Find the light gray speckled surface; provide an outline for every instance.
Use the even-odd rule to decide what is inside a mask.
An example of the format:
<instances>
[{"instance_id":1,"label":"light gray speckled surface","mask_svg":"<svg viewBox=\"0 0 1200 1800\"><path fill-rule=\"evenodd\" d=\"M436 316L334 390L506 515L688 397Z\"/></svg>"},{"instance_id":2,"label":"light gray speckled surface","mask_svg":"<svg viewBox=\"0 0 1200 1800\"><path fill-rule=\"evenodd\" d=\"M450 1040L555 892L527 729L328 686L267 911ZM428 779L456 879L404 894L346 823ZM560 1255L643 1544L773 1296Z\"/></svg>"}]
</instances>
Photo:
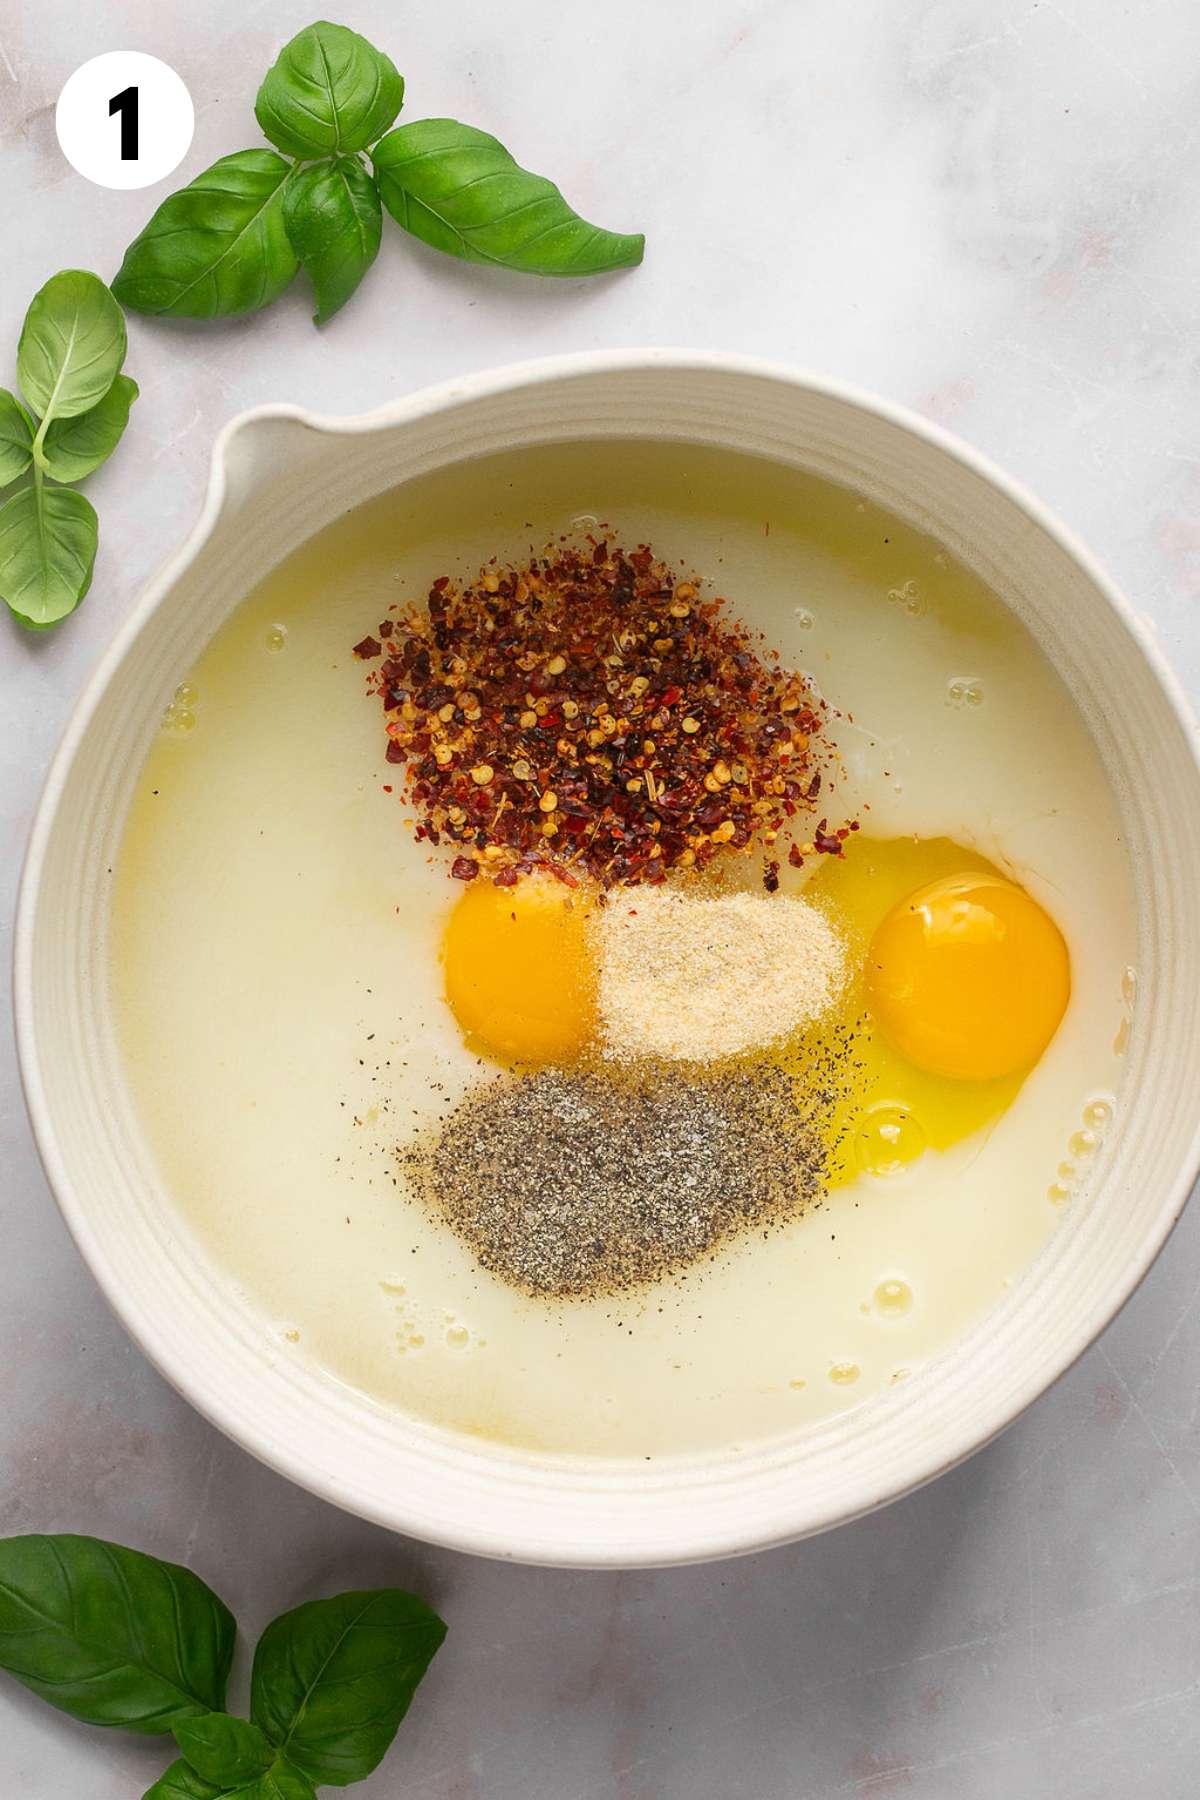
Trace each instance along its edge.
<instances>
[{"instance_id":1,"label":"light gray speckled surface","mask_svg":"<svg viewBox=\"0 0 1200 1800\"><path fill-rule=\"evenodd\" d=\"M40 641L0 626L0 871L5 931L32 804L67 710L137 590L195 515L216 427L243 405L281 399L352 412L440 376L556 349L672 342L765 352L856 380L952 425L1033 486L1098 550L1147 613L1194 695L1200 682L1200 270L1199 13L1185 0L807 0L612 0L601 10L569 0L454 1L422 10L354 0L338 14L390 49L409 80L410 114L455 113L494 130L529 164L554 174L587 215L650 234L644 269L590 285L542 285L446 262L391 233L365 291L318 341L299 290L259 321L205 329L132 323L129 365L144 390L124 447L90 486L103 523L94 591L76 620ZM453 1632L392 1757L361 1792L366 1800L806 1800L899 1794L930 1800L1191 1800L1200 1776L1200 1216L1193 1208L1128 1311L1068 1379L990 1450L921 1495L825 1539L730 1565L661 1574L577 1575L494 1566L389 1538L293 1490L215 1434L152 1372L112 1320L60 1224L33 1153L7 1038L0 1049L4 1252L0 1265L0 1530L92 1530L190 1561L228 1596L251 1631L281 1607L320 1590L398 1578L442 1607ZM253 87L280 42L311 15L298 0L208 0L204 7L11 0L0 12L0 168L6 198L0 336L6 373L27 297L64 263L108 273L160 194L100 193L70 172L53 138L53 100L70 69L104 48L151 49L181 70L198 105L197 135L181 178L248 141ZM154 1746L101 1737L0 1686L0 1792L27 1800L129 1800L164 1762Z\"/></svg>"}]
</instances>

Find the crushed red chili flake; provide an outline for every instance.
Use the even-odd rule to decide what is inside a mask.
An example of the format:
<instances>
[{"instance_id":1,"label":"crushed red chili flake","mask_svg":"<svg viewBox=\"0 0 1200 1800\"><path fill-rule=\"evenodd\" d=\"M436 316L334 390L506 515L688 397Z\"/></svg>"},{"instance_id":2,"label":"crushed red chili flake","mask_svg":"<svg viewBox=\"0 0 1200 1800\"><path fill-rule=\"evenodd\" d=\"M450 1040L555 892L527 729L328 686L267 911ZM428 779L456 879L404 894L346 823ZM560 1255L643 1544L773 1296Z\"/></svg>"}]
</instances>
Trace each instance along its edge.
<instances>
[{"instance_id":1,"label":"crushed red chili flake","mask_svg":"<svg viewBox=\"0 0 1200 1800\"><path fill-rule=\"evenodd\" d=\"M459 587L443 574L431 585L426 608L404 607L378 629L389 640L385 659L368 678L387 712L387 761L404 765L407 796L420 815L417 836L456 847L452 876L472 880L481 867L503 886L539 866L576 886L576 869L606 886L660 880L673 868L705 866L721 849L769 848L798 812L812 811L832 749L822 734L828 708L800 674L766 658L747 628L726 615L723 598L701 598L698 581L681 578L644 544L628 552L611 541L561 542L518 567L486 566L475 582ZM824 818L804 852L841 853ZM355 655L375 657L383 647L371 636L355 647ZM766 863L768 892L778 885L778 863Z\"/></svg>"},{"instance_id":2,"label":"crushed red chili flake","mask_svg":"<svg viewBox=\"0 0 1200 1800\"><path fill-rule=\"evenodd\" d=\"M364 660L371 660L379 657L382 653L382 645L375 637L368 635L353 647L353 654L357 657ZM381 625L380 630L384 636L383 629Z\"/></svg>"}]
</instances>

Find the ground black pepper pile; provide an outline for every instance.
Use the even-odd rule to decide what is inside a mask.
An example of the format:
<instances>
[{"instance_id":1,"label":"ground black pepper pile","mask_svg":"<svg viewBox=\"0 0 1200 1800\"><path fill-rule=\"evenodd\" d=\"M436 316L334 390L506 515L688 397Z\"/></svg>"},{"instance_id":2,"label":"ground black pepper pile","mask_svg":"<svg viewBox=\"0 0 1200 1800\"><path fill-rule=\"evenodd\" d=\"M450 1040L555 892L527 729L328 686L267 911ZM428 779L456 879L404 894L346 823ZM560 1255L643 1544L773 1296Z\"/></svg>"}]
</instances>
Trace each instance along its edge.
<instances>
[{"instance_id":1,"label":"ground black pepper pile","mask_svg":"<svg viewBox=\"0 0 1200 1800\"><path fill-rule=\"evenodd\" d=\"M354 648L359 658L380 664L373 677L388 718L388 761L404 766L406 795L419 814L417 837L455 850L450 873L465 881L485 872L503 886L543 864L570 882L583 872L605 885L661 880L674 867L704 866L720 848L770 847L788 821L817 808L825 752L821 735L824 705L801 677L758 649L745 628L724 616L722 599L700 600L697 582L682 579L643 545L629 552L606 541L563 542L519 567L491 567L461 589L442 576L431 586L426 609L400 609ZM805 852L838 853L849 826L830 832L824 819L799 833ZM777 864L768 859L764 878L769 891L777 885Z\"/></svg>"},{"instance_id":2,"label":"ground black pepper pile","mask_svg":"<svg viewBox=\"0 0 1200 1800\"><path fill-rule=\"evenodd\" d=\"M780 1069L761 1066L731 1068L706 1080L661 1075L618 1080L609 1075L547 1069L515 1079L501 1078L473 1090L431 1135L399 1151L416 1195L445 1219L489 1272L537 1297L567 1299L621 1292L677 1272L743 1231L771 1228L820 1201L825 1166L824 1135L833 1094L811 1086L801 1111L794 1082Z\"/></svg>"}]
</instances>

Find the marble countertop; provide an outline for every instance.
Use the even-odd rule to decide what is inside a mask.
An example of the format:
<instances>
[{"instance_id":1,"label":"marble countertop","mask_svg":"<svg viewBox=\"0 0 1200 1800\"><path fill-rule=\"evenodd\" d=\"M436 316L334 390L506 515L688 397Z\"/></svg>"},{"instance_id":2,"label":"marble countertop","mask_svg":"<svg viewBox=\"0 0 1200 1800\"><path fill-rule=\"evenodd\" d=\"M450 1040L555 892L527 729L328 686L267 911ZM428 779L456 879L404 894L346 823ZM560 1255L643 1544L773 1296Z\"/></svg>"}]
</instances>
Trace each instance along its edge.
<instances>
[{"instance_id":1,"label":"marble countertop","mask_svg":"<svg viewBox=\"0 0 1200 1800\"><path fill-rule=\"evenodd\" d=\"M242 406L283 399L350 413L446 375L561 349L658 343L756 351L854 380L950 425L1027 482L1091 543L1146 613L1193 695L1200 691L1200 234L1198 230L1200 13L1186 0L807 0L612 0L601 10L568 0L456 1L417 12L356 0L337 14L390 51L407 77L410 114L449 112L494 130L528 165L552 174L587 217L649 235L643 269L592 283L542 284L445 260L392 232L362 293L318 339L300 289L258 320L204 328L131 321L129 367L143 388L124 447L89 486L103 523L95 586L77 618L39 639L0 624L0 894L6 935L24 840L45 768L71 703L141 586L196 514L216 428ZM1139 1295L1075 1371L986 1453L901 1505L821 1539L727 1565L659 1573L577 1574L499 1566L392 1538L293 1489L215 1433L151 1369L112 1319L61 1225L35 1157L7 1034L0 1045L4 1257L0 1258L0 1532L76 1529L114 1537L193 1564L229 1599L250 1634L276 1611L321 1591L397 1580L429 1596L452 1631L388 1762L356 1793L378 1800L802 1800L909 1794L924 1800L1185 1800L1200 1771L1200 1210L1191 1208ZM25 302L64 263L109 274L161 194L101 192L72 172L56 147L53 102L73 66L107 48L146 48L181 71L197 104L196 139L176 183L257 137L249 108L261 71L311 10L293 0L209 0L199 11L138 1L12 0L0 18L0 160L6 204L0 338L7 382ZM159 1747L88 1731L0 1682L0 1790L26 1800L130 1800L163 1766Z\"/></svg>"}]
</instances>

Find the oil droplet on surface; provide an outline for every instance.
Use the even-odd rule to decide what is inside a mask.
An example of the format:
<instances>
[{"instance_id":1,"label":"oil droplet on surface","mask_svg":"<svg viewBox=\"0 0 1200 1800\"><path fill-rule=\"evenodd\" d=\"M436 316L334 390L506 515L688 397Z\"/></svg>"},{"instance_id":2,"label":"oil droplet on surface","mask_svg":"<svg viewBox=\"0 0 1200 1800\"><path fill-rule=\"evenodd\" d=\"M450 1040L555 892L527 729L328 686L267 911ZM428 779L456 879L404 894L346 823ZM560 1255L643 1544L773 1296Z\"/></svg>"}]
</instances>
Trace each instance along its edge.
<instances>
[{"instance_id":1,"label":"oil droplet on surface","mask_svg":"<svg viewBox=\"0 0 1200 1800\"><path fill-rule=\"evenodd\" d=\"M913 616L919 616L925 609L923 600L920 595L916 581L911 578L887 591L887 597L890 602L902 605L907 613Z\"/></svg>"},{"instance_id":2,"label":"oil droplet on surface","mask_svg":"<svg viewBox=\"0 0 1200 1800\"><path fill-rule=\"evenodd\" d=\"M854 1384L860 1378L861 1370L859 1365L851 1361L840 1361L832 1364L829 1369L829 1380L836 1385L847 1386Z\"/></svg>"},{"instance_id":3,"label":"oil droplet on surface","mask_svg":"<svg viewBox=\"0 0 1200 1800\"><path fill-rule=\"evenodd\" d=\"M794 1390L803 1390L806 1386L806 1380L802 1378L797 1378L789 1381L789 1387Z\"/></svg>"},{"instance_id":4,"label":"oil droplet on surface","mask_svg":"<svg viewBox=\"0 0 1200 1800\"><path fill-rule=\"evenodd\" d=\"M967 676L955 676L950 679L947 688L947 698L950 705L977 707L983 703L983 685L975 678Z\"/></svg>"},{"instance_id":5,"label":"oil droplet on surface","mask_svg":"<svg viewBox=\"0 0 1200 1800\"><path fill-rule=\"evenodd\" d=\"M598 528L599 520L597 516L586 512L582 512L571 519L570 523L571 529L582 532L592 531Z\"/></svg>"},{"instance_id":6,"label":"oil droplet on surface","mask_svg":"<svg viewBox=\"0 0 1200 1800\"><path fill-rule=\"evenodd\" d=\"M1063 1161L1058 1165L1057 1174L1060 1181L1070 1184L1075 1178L1077 1172L1074 1164L1068 1161Z\"/></svg>"},{"instance_id":7,"label":"oil droplet on surface","mask_svg":"<svg viewBox=\"0 0 1200 1800\"><path fill-rule=\"evenodd\" d=\"M175 735L186 735L196 728L196 716L190 709L172 702L165 711L163 719L163 730Z\"/></svg>"},{"instance_id":8,"label":"oil droplet on surface","mask_svg":"<svg viewBox=\"0 0 1200 1800\"><path fill-rule=\"evenodd\" d=\"M283 649L287 640L287 628L280 624L275 624L267 629L265 636L266 649L271 652L277 652Z\"/></svg>"},{"instance_id":9,"label":"oil droplet on surface","mask_svg":"<svg viewBox=\"0 0 1200 1800\"><path fill-rule=\"evenodd\" d=\"M198 696L195 686L187 682L182 682L177 687L174 694L174 702L183 707L194 706Z\"/></svg>"},{"instance_id":10,"label":"oil droplet on surface","mask_svg":"<svg viewBox=\"0 0 1200 1800\"><path fill-rule=\"evenodd\" d=\"M1060 1182L1054 1182L1047 1190L1047 1198L1053 1205L1060 1206L1069 1201L1071 1197L1071 1189Z\"/></svg>"},{"instance_id":11,"label":"oil droplet on surface","mask_svg":"<svg viewBox=\"0 0 1200 1800\"><path fill-rule=\"evenodd\" d=\"M1094 1131L1085 1128L1074 1133L1070 1139L1068 1147L1072 1155L1076 1157L1087 1157L1094 1153L1099 1144L1098 1136Z\"/></svg>"},{"instance_id":12,"label":"oil droplet on surface","mask_svg":"<svg viewBox=\"0 0 1200 1800\"><path fill-rule=\"evenodd\" d=\"M425 1340L423 1336L419 1334L413 1334L409 1336L408 1342L411 1348L420 1348L424 1346Z\"/></svg>"},{"instance_id":13,"label":"oil droplet on surface","mask_svg":"<svg viewBox=\"0 0 1200 1800\"><path fill-rule=\"evenodd\" d=\"M885 1103L870 1108L863 1116L856 1131L855 1146L860 1166L869 1174L886 1177L900 1173L906 1165L916 1160L926 1148L925 1132L909 1110L901 1106Z\"/></svg>"},{"instance_id":14,"label":"oil droplet on surface","mask_svg":"<svg viewBox=\"0 0 1200 1800\"><path fill-rule=\"evenodd\" d=\"M470 1333L466 1326L459 1324L448 1326L445 1334L446 1342L450 1348L461 1350L467 1348L470 1342Z\"/></svg>"},{"instance_id":15,"label":"oil droplet on surface","mask_svg":"<svg viewBox=\"0 0 1200 1800\"><path fill-rule=\"evenodd\" d=\"M1123 1019L1120 1024L1113 1040L1113 1053L1118 1056L1124 1056L1127 1050L1130 1033L1129 1019Z\"/></svg>"},{"instance_id":16,"label":"oil droplet on surface","mask_svg":"<svg viewBox=\"0 0 1200 1800\"><path fill-rule=\"evenodd\" d=\"M406 1290L404 1283L382 1280L378 1283L382 1291L391 1296L399 1298L405 1296Z\"/></svg>"},{"instance_id":17,"label":"oil droplet on surface","mask_svg":"<svg viewBox=\"0 0 1200 1800\"><path fill-rule=\"evenodd\" d=\"M1085 1125L1101 1131L1111 1122L1114 1111L1114 1104L1107 1096L1097 1096L1084 1107L1082 1114Z\"/></svg>"},{"instance_id":18,"label":"oil droplet on surface","mask_svg":"<svg viewBox=\"0 0 1200 1800\"><path fill-rule=\"evenodd\" d=\"M1127 966L1123 973L1121 984L1121 993L1126 1006L1132 1008L1136 1000L1137 990L1137 971L1131 966Z\"/></svg>"},{"instance_id":19,"label":"oil droplet on surface","mask_svg":"<svg viewBox=\"0 0 1200 1800\"><path fill-rule=\"evenodd\" d=\"M873 1298L876 1309L884 1316L894 1318L901 1317L911 1309L913 1302L912 1290L906 1282L898 1278L889 1278L879 1283L875 1290Z\"/></svg>"},{"instance_id":20,"label":"oil droplet on surface","mask_svg":"<svg viewBox=\"0 0 1200 1800\"><path fill-rule=\"evenodd\" d=\"M796 607L792 613L799 628L806 630L811 629L814 623L814 615L807 609L803 607Z\"/></svg>"}]
</instances>

